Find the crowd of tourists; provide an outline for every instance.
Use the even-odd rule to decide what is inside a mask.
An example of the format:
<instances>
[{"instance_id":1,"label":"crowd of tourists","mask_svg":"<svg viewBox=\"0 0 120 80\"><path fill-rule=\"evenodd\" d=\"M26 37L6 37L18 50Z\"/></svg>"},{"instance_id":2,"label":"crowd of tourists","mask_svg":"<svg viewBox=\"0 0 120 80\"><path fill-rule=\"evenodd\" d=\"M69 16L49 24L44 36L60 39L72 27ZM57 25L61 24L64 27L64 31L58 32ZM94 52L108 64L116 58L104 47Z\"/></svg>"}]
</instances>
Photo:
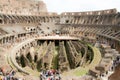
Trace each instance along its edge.
<instances>
[{"instance_id":1,"label":"crowd of tourists","mask_svg":"<svg viewBox=\"0 0 120 80\"><path fill-rule=\"evenodd\" d=\"M58 70L50 69L52 70L43 70L40 74L40 80L61 80L61 78L60 74Z\"/></svg>"},{"instance_id":2,"label":"crowd of tourists","mask_svg":"<svg viewBox=\"0 0 120 80\"><path fill-rule=\"evenodd\" d=\"M0 67L0 80L21 80L15 77L14 76L16 72L14 70L10 70L12 71L5 73Z\"/></svg>"},{"instance_id":3,"label":"crowd of tourists","mask_svg":"<svg viewBox=\"0 0 120 80\"><path fill-rule=\"evenodd\" d=\"M113 68L114 70L116 66L117 67L119 64L120 66L120 56L117 56L115 60L113 60L112 70Z\"/></svg>"}]
</instances>

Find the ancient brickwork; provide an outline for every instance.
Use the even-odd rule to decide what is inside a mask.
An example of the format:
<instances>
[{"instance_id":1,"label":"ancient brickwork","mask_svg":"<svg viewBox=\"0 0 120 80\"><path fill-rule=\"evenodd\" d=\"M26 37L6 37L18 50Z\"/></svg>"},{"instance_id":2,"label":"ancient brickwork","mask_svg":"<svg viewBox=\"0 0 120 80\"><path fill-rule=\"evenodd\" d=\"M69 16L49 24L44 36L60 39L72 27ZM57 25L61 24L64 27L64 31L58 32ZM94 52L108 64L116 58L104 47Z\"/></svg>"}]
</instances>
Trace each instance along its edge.
<instances>
[{"instance_id":1,"label":"ancient brickwork","mask_svg":"<svg viewBox=\"0 0 120 80\"><path fill-rule=\"evenodd\" d=\"M47 10L45 3L43 1L31 0L0 0L0 13L9 14L13 14L28 15L36 15L40 13L41 12L45 12L46 14Z\"/></svg>"}]
</instances>

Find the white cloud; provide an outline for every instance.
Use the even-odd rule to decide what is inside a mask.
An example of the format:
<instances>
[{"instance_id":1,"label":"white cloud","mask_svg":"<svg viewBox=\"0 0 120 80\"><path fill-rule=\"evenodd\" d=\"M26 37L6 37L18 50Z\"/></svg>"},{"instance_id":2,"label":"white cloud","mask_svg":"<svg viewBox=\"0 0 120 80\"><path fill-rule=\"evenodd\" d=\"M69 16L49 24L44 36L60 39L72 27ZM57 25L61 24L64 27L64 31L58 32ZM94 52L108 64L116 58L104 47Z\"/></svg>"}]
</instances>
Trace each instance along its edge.
<instances>
[{"instance_id":1,"label":"white cloud","mask_svg":"<svg viewBox=\"0 0 120 80\"><path fill-rule=\"evenodd\" d=\"M59 12L57 13L66 12L79 12L84 11L99 10L109 9L116 8L119 12L120 10L120 0L43 0L46 4L49 12Z\"/></svg>"}]
</instances>

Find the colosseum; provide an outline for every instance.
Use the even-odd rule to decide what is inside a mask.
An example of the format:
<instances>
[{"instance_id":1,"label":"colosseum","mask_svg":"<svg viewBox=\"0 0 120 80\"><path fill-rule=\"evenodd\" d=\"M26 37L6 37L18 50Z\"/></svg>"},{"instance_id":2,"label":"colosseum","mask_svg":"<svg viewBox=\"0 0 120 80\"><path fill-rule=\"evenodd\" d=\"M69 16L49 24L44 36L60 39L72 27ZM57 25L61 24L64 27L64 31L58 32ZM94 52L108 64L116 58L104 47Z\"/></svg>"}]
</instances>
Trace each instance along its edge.
<instances>
[{"instance_id":1,"label":"colosseum","mask_svg":"<svg viewBox=\"0 0 120 80\"><path fill-rule=\"evenodd\" d=\"M120 80L120 51L120 13L115 9L111 9L94 11L78 12L65 12L58 14L55 12L48 12L46 5L42 0L0 0L0 80Z\"/></svg>"}]
</instances>

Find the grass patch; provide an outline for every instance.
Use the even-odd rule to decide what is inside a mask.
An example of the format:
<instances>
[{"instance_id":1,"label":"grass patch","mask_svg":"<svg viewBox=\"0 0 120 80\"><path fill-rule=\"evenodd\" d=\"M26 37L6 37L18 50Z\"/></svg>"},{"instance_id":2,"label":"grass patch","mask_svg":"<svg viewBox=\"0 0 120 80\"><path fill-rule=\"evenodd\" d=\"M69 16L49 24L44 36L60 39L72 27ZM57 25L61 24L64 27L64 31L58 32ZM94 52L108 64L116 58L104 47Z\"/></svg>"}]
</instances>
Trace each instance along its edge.
<instances>
[{"instance_id":1,"label":"grass patch","mask_svg":"<svg viewBox=\"0 0 120 80\"><path fill-rule=\"evenodd\" d=\"M88 70L85 68L81 68L80 70L76 70L73 74L76 76L82 76L88 73Z\"/></svg>"},{"instance_id":2,"label":"grass patch","mask_svg":"<svg viewBox=\"0 0 120 80\"><path fill-rule=\"evenodd\" d=\"M94 56L90 64L84 67L79 67L77 68L64 73L63 75L65 76L69 75L67 76L82 76L87 74L89 70L89 69L93 68L97 65L98 65L101 59L101 54L98 48L94 47L89 44L86 44L92 49L93 53L93 57Z\"/></svg>"}]
</instances>

